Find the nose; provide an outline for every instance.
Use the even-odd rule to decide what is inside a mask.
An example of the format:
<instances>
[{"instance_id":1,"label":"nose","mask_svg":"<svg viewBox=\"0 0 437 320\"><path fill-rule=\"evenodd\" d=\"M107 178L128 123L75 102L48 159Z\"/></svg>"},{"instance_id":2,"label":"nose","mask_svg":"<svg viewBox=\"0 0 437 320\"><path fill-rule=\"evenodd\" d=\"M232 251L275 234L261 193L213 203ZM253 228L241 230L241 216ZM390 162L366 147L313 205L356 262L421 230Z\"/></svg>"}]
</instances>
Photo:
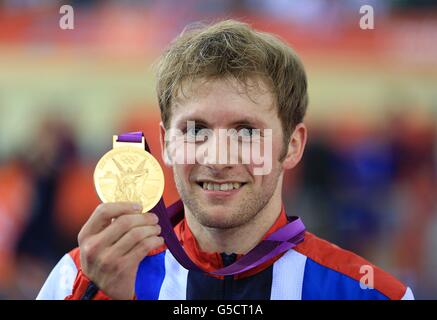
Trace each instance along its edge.
<instances>
[{"instance_id":1,"label":"nose","mask_svg":"<svg viewBox=\"0 0 437 320\"><path fill-rule=\"evenodd\" d=\"M207 140L203 142L201 146L196 147L196 158L199 164L204 165L208 167L212 170L218 171L223 170L229 168L238 163L239 155L239 145L231 142L231 137L226 134L226 129L216 129L208 138Z\"/></svg>"},{"instance_id":2,"label":"nose","mask_svg":"<svg viewBox=\"0 0 437 320\"><path fill-rule=\"evenodd\" d=\"M219 176L224 174L232 168L232 165L228 164L203 164L211 171L209 172L215 176Z\"/></svg>"}]
</instances>

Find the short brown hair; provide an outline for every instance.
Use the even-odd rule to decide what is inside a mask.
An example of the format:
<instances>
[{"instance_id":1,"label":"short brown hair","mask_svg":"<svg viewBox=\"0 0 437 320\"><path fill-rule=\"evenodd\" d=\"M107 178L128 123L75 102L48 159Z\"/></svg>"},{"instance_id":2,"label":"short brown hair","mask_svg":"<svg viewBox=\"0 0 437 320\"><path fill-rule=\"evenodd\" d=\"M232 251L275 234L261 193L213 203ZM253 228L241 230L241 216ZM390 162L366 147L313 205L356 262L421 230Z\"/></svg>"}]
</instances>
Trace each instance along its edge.
<instances>
[{"instance_id":1,"label":"short brown hair","mask_svg":"<svg viewBox=\"0 0 437 320\"><path fill-rule=\"evenodd\" d=\"M248 24L232 20L225 20L209 26L198 26L187 29L173 41L161 57L157 66L157 93L163 124L167 128L169 124L172 104L182 88L183 83L201 78L211 79L224 78L234 78L246 86L249 79L260 75L271 88L276 101L278 113L284 132L284 140L288 142L292 132L297 124L303 121L308 103L306 74L303 66L295 52L281 40L270 34L253 30Z\"/></svg>"}]
</instances>

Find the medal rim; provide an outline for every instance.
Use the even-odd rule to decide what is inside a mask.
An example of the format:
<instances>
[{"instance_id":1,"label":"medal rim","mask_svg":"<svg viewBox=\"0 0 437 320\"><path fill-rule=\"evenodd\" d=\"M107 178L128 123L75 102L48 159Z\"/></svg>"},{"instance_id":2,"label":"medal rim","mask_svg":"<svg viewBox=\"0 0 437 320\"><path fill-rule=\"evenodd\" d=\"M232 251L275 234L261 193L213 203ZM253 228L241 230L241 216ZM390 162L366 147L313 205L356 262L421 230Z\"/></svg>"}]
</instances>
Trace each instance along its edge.
<instances>
[{"instance_id":1,"label":"medal rim","mask_svg":"<svg viewBox=\"0 0 437 320\"><path fill-rule=\"evenodd\" d=\"M106 159L110 158L112 153L120 153L123 149L127 152L142 153L144 158L151 159L155 162L158 168L160 179L163 182L159 184L160 188L158 194L160 195L157 200L152 202L152 204L147 207L143 207L142 211L144 213L155 207L163 196L163 194L165 187L165 177L161 166L158 160L149 152L143 149L140 149L136 147L126 146L120 146L112 149L105 153L99 160L96 165L94 170L93 177L94 188L100 200L104 203L108 203L111 202L107 200L97 182L97 173L100 163ZM140 204L143 205L143 203Z\"/></svg>"}]
</instances>

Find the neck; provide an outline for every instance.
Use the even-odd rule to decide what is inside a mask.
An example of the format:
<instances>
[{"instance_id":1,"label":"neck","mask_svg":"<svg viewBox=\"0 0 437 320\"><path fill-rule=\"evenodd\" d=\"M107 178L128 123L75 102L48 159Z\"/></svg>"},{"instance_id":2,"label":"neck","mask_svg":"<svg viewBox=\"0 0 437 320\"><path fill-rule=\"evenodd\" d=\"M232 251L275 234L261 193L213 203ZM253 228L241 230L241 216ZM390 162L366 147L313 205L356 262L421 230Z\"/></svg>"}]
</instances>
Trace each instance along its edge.
<instances>
[{"instance_id":1,"label":"neck","mask_svg":"<svg viewBox=\"0 0 437 320\"><path fill-rule=\"evenodd\" d=\"M202 251L211 252L245 254L257 245L277 219L281 211L281 183L278 183L278 186L268 204L251 220L245 224L234 228L226 229L221 229L206 227L200 224L189 211L185 206L185 210L187 223L192 233L196 239Z\"/></svg>"}]
</instances>

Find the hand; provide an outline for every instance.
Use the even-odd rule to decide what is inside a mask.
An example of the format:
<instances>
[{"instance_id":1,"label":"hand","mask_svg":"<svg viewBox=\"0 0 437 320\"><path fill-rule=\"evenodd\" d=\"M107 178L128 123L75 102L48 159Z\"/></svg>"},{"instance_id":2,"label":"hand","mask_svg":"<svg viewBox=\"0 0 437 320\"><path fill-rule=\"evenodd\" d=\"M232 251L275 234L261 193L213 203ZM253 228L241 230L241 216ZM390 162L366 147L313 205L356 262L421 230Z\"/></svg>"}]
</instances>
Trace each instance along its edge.
<instances>
[{"instance_id":1,"label":"hand","mask_svg":"<svg viewBox=\"0 0 437 320\"><path fill-rule=\"evenodd\" d=\"M160 235L161 229L158 223L158 217L152 213L142 213L141 205L129 202L115 202L113 203L103 203L99 205L79 232L78 239L82 272L92 281L107 295L113 299L133 299L135 292L135 282L137 270L140 262L150 251L163 245L164 241Z\"/></svg>"}]
</instances>

